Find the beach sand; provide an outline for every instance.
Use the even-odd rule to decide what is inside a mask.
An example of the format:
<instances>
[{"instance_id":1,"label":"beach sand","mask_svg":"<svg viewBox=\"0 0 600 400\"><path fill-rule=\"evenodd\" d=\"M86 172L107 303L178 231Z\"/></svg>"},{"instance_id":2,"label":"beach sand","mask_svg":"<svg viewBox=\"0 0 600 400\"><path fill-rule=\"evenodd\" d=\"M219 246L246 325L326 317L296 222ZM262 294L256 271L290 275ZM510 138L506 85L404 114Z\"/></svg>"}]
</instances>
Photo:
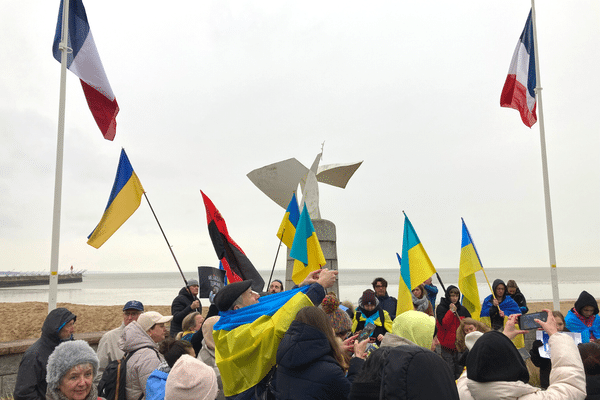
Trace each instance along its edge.
<instances>
[{"instance_id":1,"label":"beach sand","mask_svg":"<svg viewBox=\"0 0 600 400\"><path fill-rule=\"evenodd\" d=\"M0 303L0 315L4 322L0 327L0 342L8 342L22 339L39 338L44 320L47 315L48 307L47 303L41 302L24 302L20 303ZM85 333L111 330L119 326L122 321L122 306L94 306L65 303L58 303L58 307L65 307L77 316L75 327L76 333ZM540 311L545 308L552 309L552 302L532 302L528 304L531 312ZM164 315L170 315L170 306L146 306L146 311L156 311ZM561 311L564 316L573 305L575 300L561 301ZM203 315L206 315L207 310L205 306Z\"/></svg>"},{"instance_id":2,"label":"beach sand","mask_svg":"<svg viewBox=\"0 0 600 400\"><path fill-rule=\"evenodd\" d=\"M44 302L24 302L20 303L0 303L0 315L4 321L0 327L0 342L6 342L24 339L39 338L41 333L41 328L48 312L48 304ZM122 306L94 306L65 303L58 303L58 307L65 307L77 316L75 327L75 333L83 333L112 330L122 324ZM145 306L146 311L156 311L164 315L170 315L170 306ZM203 314L205 315L209 308L205 307Z\"/></svg>"}]
</instances>

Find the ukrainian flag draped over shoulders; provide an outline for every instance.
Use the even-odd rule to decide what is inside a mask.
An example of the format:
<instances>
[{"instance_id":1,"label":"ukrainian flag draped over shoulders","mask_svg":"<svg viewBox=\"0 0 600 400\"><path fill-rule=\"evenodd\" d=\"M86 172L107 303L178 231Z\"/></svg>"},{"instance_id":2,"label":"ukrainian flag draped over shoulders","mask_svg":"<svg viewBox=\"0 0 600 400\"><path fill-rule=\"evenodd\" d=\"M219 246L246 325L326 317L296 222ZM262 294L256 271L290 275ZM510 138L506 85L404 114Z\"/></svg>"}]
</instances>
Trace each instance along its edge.
<instances>
[{"instance_id":1,"label":"ukrainian flag draped over shoulders","mask_svg":"<svg viewBox=\"0 0 600 400\"><path fill-rule=\"evenodd\" d=\"M88 237L87 243L93 247L98 248L104 244L137 209L141 202L141 198L144 193L142 185L134 171L123 148L122 150L116 176L107 205L101 220L94 230Z\"/></svg>"},{"instance_id":2,"label":"ukrainian flag draped over shoulders","mask_svg":"<svg viewBox=\"0 0 600 400\"><path fill-rule=\"evenodd\" d=\"M220 313L221 317L214 327L213 336L215 343L216 362L222 378L224 392L225 396L233 396L251 388L260 382L275 364L277 348L280 342L296 315L297 311L304 307L314 305L306 294L310 286L304 286L292 290L261 297L259 303L239 309Z\"/></svg>"},{"instance_id":3,"label":"ukrainian flag draped over shoulders","mask_svg":"<svg viewBox=\"0 0 600 400\"><path fill-rule=\"evenodd\" d=\"M412 301L411 291L433 275L436 271L407 216L405 214L402 254L400 261L401 267L401 272L399 282L397 310L397 315L414 308Z\"/></svg>"},{"instance_id":4,"label":"ukrainian flag draped over shoulders","mask_svg":"<svg viewBox=\"0 0 600 400\"><path fill-rule=\"evenodd\" d=\"M481 306L475 273L481 270L482 266L480 258L463 219L462 221L462 236L458 286L460 291L463 295L462 304L470 313L472 318L479 320L481 310Z\"/></svg>"}]
</instances>

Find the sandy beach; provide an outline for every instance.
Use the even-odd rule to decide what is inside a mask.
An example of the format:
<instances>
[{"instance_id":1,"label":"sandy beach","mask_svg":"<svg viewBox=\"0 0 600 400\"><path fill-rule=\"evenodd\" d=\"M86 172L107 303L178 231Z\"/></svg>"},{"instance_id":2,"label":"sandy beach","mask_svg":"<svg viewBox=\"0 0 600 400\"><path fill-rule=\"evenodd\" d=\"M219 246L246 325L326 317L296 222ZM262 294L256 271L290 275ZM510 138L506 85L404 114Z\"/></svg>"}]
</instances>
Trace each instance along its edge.
<instances>
[{"instance_id":1,"label":"sandy beach","mask_svg":"<svg viewBox=\"0 0 600 400\"><path fill-rule=\"evenodd\" d=\"M19 303L0 303L0 313L4 322L0 328L0 342L8 342L23 339L36 338L40 336L41 327L47 314L47 303L41 302L23 302ZM77 333L104 331L110 330L120 325L122 321L122 306L94 306L65 303L59 303L58 307L65 307L78 316L75 327ZM528 304L531 313L547 308L552 309L552 302L533 302ZM170 315L170 306L151 306L146 306L146 311L157 311L164 315ZM565 315L573 305L575 300L561 301L561 312ZM206 306L203 313L207 312Z\"/></svg>"},{"instance_id":2,"label":"sandy beach","mask_svg":"<svg viewBox=\"0 0 600 400\"><path fill-rule=\"evenodd\" d=\"M0 313L4 322L0 328L0 342L5 342L40 337L41 329L48 312L48 304L43 302L24 302L20 303L0 303ZM58 303L58 307L65 307L77 316L75 327L75 333L81 333L112 330L122 324L122 306L94 306L65 303ZM170 306L151 306L145 306L146 311L156 311L164 315L170 315ZM206 307L204 313L208 312Z\"/></svg>"}]
</instances>

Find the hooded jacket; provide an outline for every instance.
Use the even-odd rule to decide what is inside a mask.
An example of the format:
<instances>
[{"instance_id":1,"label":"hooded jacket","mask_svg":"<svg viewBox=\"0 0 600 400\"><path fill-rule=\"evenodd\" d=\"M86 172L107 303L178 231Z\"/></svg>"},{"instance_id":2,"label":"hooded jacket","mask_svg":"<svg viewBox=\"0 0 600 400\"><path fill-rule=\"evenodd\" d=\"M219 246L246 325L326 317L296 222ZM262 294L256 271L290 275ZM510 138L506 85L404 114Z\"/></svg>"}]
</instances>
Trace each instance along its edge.
<instances>
[{"instance_id":1,"label":"hooded jacket","mask_svg":"<svg viewBox=\"0 0 600 400\"><path fill-rule=\"evenodd\" d=\"M67 323L77 318L67 308L58 308L51 311L46 318L43 324L41 337L31 346L27 350L24 354L20 363L15 386L14 397L15 400L32 400L45 399L47 387L46 376L46 367L48 358L55 348L61 341L59 334L60 329Z\"/></svg>"},{"instance_id":2,"label":"hooded jacket","mask_svg":"<svg viewBox=\"0 0 600 400\"><path fill-rule=\"evenodd\" d=\"M406 345L406 346L380 348L375 352L383 352L383 365L377 366L381 371L381 382L358 382L358 375L353 382L349 399L354 400L371 399L400 400L417 400L432 399L455 400L459 398L453 375L447 365L438 355L427 349L417 346Z\"/></svg>"},{"instance_id":3,"label":"hooded jacket","mask_svg":"<svg viewBox=\"0 0 600 400\"><path fill-rule=\"evenodd\" d=\"M552 371L550 379L550 385L546 391L523 382L528 375L525 365L522 358L510 340L501 333L494 331L484 334L475 344L467 359L467 371L456 381L461 400L490 400L494 399L529 400L584 400L586 395L586 385L585 374L579 353L573 340L568 336L558 333L552 335L549 340L552 354Z\"/></svg>"},{"instance_id":4,"label":"hooded jacket","mask_svg":"<svg viewBox=\"0 0 600 400\"><path fill-rule=\"evenodd\" d=\"M507 295L513 299L517 304L521 310L521 314L525 314L529 311L526 300L524 296L521 292L519 288L517 286L515 294L510 295L507 291Z\"/></svg>"},{"instance_id":5,"label":"hooded jacket","mask_svg":"<svg viewBox=\"0 0 600 400\"><path fill-rule=\"evenodd\" d=\"M600 318L598 318L598 313L599 311L597 302L593 296L586 291L582 291L573 308L569 311L565 317L565 326L572 332L581 332L582 343L587 343L593 338L597 339L600 338ZM582 309L587 306L591 306L595 308L592 316L588 318L583 317L581 313ZM592 326L588 326L587 322Z\"/></svg>"},{"instance_id":6,"label":"hooded jacket","mask_svg":"<svg viewBox=\"0 0 600 400\"><path fill-rule=\"evenodd\" d=\"M456 304L456 314L450 310L450 306L451 302L449 293L452 288L458 290L457 286L450 285L445 292L445 297L440 298L440 302L436 309L436 316L437 336L440 343L444 348L451 350L456 350L456 332L463 318L471 316L468 310L458 302Z\"/></svg>"},{"instance_id":7,"label":"hooded jacket","mask_svg":"<svg viewBox=\"0 0 600 400\"><path fill-rule=\"evenodd\" d=\"M170 334L173 338L180 332L182 331L182 324L183 320L187 315L193 311L191 307L192 302L199 299L191 295L187 287L183 287L179 292L178 296L173 300L171 307L171 314L173 317L170 324ZM199 309L202 310L202 303L199 304Z\"/></svg>"},{"instance_id":8,"label":"hooded jacket","mask_svg":"<svg viewBox=\"0 0 600 400\"><path fill-rule=\"evenodd\" d=\"M506 317L513 314L519 314L522 312L516 302L505 292L503 300L499 303L499 307L493 305L494 296L490 295L485 298L483 302L480 314L481 320L493 329L496 330L501 329L504 325L504 317L499 316L499 309L503 311ZM493 283L492 287L494 294L497 287L501 284L506 287L505 283L500 279L496 279Z\"/></svg>"},{"instance_id":9,"label":"hooded jacket","mask_svg":"<svg viewBox=\"0 0 600 400\"><path fill-rule=\"evenodd\" d=\"M119 346L121 350L127 353L137 350L127 361L126 377L126 400L138 400L143 393L145 397L147 381L150 375L164 360L157 350L158 346L137 321L133 321L126 326L119 342Z\"/></svg>"},{"instance_id":10,"label":"hooded jacket","mask_svg":"<svg viewBox=\"0 0 600 400\"><path fill-rule=\"evenodd\" d=\"M433 338L435 330L435 319L427 314L413 310L409 310L399 315L394 321L391 334L387 333L381 343L381 347L388 346L392 347L413 344L428 349L432 347Z\"/></svg>"},{"instance_id":11,"label":"hooded jacket","mask_svg":"<svg viewBox=\"0 0 600 400\"><path fill-rule=\"evenodd\" d=\"M293 321L279 345L277 352L277 362L278 366L275 375L275 391L277 400L296 399L320 399L324 400L347 399L351 385L342 368L334 357L332 348L325 334L316 328L298 321Z\"/></svg>"}]
</instances>

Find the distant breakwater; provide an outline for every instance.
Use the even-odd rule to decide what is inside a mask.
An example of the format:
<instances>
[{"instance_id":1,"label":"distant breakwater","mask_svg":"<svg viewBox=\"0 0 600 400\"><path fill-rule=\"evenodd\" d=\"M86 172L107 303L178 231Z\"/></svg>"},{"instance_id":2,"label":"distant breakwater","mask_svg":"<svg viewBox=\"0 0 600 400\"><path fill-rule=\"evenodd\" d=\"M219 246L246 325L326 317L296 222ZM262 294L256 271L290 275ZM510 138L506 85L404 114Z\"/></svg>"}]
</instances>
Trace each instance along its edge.
<instances>
[{"instance_id":1,"label":"distant breakwater","mask_svg":"<svg viewBox=\"0 0 600 400\"><path fill-rule=\"evenodd\" d=\"M0 276L0 288L39 285L48 285L50 277L49 275L13 275L11 276ZM69 283L77 283L83 281L83 273L74 273L70 274L58 274L58 284Z\"/></svg>"}]
</instances>

